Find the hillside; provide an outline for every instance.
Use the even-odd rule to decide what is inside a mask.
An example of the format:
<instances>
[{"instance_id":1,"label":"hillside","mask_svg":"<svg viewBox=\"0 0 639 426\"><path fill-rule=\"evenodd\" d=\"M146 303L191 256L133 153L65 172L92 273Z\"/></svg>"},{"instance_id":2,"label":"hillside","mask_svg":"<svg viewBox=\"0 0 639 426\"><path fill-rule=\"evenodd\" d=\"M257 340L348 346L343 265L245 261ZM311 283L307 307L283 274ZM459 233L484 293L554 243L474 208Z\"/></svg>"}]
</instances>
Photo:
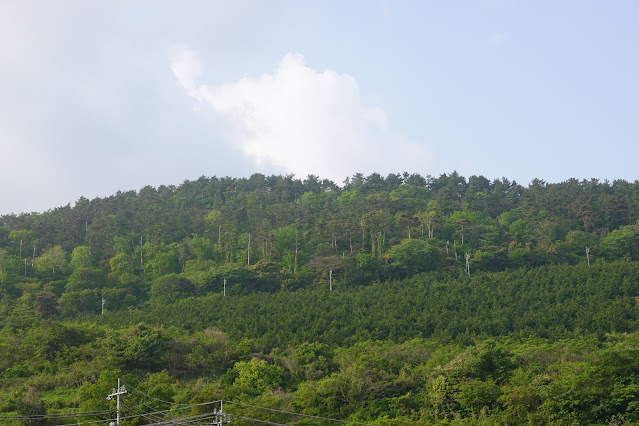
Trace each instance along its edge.
<instances>
[{"instance_id":1,"label":"hillside","mask_svg":"<svg viewBox=\"0 0 639 426\"><path fill-rule=\"evenodd\" d=\"M313 415L378 424L482 423L601 423L639 421L634 389L639 386L636 341L639 330L639 182L568 181L552 185L536 179L527 188L503 178L491 181L481 176L463 177L455 173L436 177L405 174L354 176L340 185L314 177L254 175L247 179L205 177L174 187L146 188L101 199L80 201L42 213L0 216L0 414L0 418L22 416L22 423L61 424L77 422L77 417L52 419L54 413L109 411L105 398L120 377L144 395L169 403L189 404L222 399ZM270 422L309 424L307 420L266 413ZM129 411L148 401L131 395ZM23 417L47 412L48 418ZM145 424L139 415L130 424Z\"/></svg>"}]
</instances>

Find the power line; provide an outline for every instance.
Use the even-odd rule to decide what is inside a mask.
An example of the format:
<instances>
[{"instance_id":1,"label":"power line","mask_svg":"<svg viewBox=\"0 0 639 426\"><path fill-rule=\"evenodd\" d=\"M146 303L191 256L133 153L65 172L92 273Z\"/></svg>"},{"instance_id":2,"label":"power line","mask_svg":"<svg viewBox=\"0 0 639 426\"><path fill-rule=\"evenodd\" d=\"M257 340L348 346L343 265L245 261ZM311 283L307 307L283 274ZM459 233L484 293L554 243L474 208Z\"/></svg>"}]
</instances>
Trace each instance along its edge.
<instances>
[{"instance_id":1,"label":"power line","mask_svg":"<svg viewBox=\"0 0 639 426\"><path fill-rule=\"evenodd\" d=\"M250 404L224 400L219 400L195 404L185 404L168 401L157 398L147 394L125 383L128 390L135 392L146 398L174 407L167 410L158 410L142 401L137 402L153 411L147 411L137 406L132 406L128 404L123 404L127 409L136 413L135 415L121 418L123 419L144 417L148 420L155 421L149 425L190 424L200 424L195 422L199 422L215 418L215 424L222 425L226 417L233 417L244 420L277 426L288 426L283 424L264 420L260 420L234 414L223 412L222 407L223 403L244 407L301 417L353 425L370 426L378 426L371 424L352 421L335 419L324 417L298 413L277 409L262 407ZM195 407L215 404L220 403L220 410L215 409L211 412L192 416L188 416L175 419L166 419L160 416Z\"/></svg>"},{"instance_id":2,"label":"power line","mask_svg":"<svg viewBox=\"0 0 639 426\"><path fill-rule=\"evenodd\" d=\"M167 425L173 423L189 423L194 420L207 420L214 417L218 418L228 416L230 415L226 413L221 413L221 411L215 410L213 412L196 415L182 418L166 420L159 422L149 424L156 426L163 425Z\"/></svg>"},{"instance_id":3,"label":"power line","mask_svg":"<svg viewBox=\"0 0 639 426\"><path fill-rule=\"evenodd\" d=\"M0 421L15 420L28 420L51 419L76 418L79 417L92 417L112 413L108 410L103 411L98 411L75 413L59 413L38 415L18 416L4 417L6 416L0 416Z\"/></svg>"},{"instance_id":4,"label":"power line","mask_svg":"<svg viewBox=\"0 0 639 426\"><path fill-rule=\"evenodd\" d=\"M236 418L250 421L265 424L277 426L287 426L289 425L278 423L262 420L254 419L237 415L225 413L225 415Z\"/></svg>"},{"instance_id":5,"label":"power line","mask_svg":"<svg viewBox=\"0 0 639 426\"><path fill-rule=\"evenodd\" d=\"M67 424L59 425L62 426L75 426L88 424L92 424L96 423L105 422L111 423L117 420L115 419L117 418L111 418L109 419L104 419L92 421Z\"/></svg>"},{"instance_id":6,"label":"power line","mask_svg":"<svg viewBox=\"0 0 639 426\"><path fill-rule=\"evenodd\" d=\"M148 411L136 405L134 401L121 401L123 408L129 411L132 415L74 423L69 423L61 426L74 426L86 424L104 423L128 419L134 419L142 417L153 423L149 425L157 425L182 424L195 425L202 421L214 419L216 424L222 425L226 418L232 417L248 421L276 426L288 426L283 424L265 420L255 419L231 413L223 412L221 408L223 403L232 404L238 406L301 417L355 425L370 426L377 426L371 424L359 422L335 419L324 417L298 413L232 401L219 400L195 404L184 404L167 401L153 397L128 385L126 390L132 390L147 398L177 407L165 410L159 410L141 401L136 402L153 411ZM99 416L112 413L106 409L105 411L97 411L74 413L63 413L40 415L0 417L0 421L6 420L10 421L21 420L49 420L70 418ZM194 407L198 407L220 403L220 410L215 409L211 412L197 415L171 419L167 419L163 416Z\"/></svg>"},{"instance_id":7,"label":"power line","mask_svg":"<svg viewBox=\"0 0 639 426\"><path fill-rule=\"evenodd\" d=\"M184 404L167 401L151 396L139 390L124 382L121 382L126 385L128 389L133 390L133 391L145 396L145 397L167 404L174 405L187 406L189 407L194 405L192 404ZM220 402L218 401L214 401L212 402L206 404L209 404Z\"/></svg>"},{"instance_id":8,"label":"power line","mask_svg":"<svg viewBox=\"0 0 639 426\"><path fill-rule=\"evenodd\" d=\"M149 412L145 412L148 414L154 414L152 415L169 413L189 408L201 405L203 404L195 404L197 405L182 407L174 409L162 410L161 410ZM155 408L141 402L140 403L154 410L156 410ZM208 404L214 403L212 402L210 403L205 403ZM125 418L127 417L122 417Z\"/></svg>"},{"instance_id":9,"label":"power line","mask_svg":"<svg viewBox=\"0 0 639 426\"><path fill-rule=\"evenodd\" d=\"M335 419L323 417L304 414L297 413L281 410L275 409L256 406L254 405L229 401L224 400L225 403L230 404L265 410L275 412L283 413L297 416L317 419L343 423L359 425L368 426L378 426L374 425L365 423Z\"/></svg>"},{"instance_id":10,"label":"power line","mask_svg":"<svg viewBox=\"0 0 639 426\"><path fill-rule=\"evenodd\" d=\"M138 407L132 406L130 406L124 402L123 401L123 406L127 409L138 414L138 415L155 421L160 420L164 420L163 418L152 414L143 410Z\"/></svg>"}]
</instances>

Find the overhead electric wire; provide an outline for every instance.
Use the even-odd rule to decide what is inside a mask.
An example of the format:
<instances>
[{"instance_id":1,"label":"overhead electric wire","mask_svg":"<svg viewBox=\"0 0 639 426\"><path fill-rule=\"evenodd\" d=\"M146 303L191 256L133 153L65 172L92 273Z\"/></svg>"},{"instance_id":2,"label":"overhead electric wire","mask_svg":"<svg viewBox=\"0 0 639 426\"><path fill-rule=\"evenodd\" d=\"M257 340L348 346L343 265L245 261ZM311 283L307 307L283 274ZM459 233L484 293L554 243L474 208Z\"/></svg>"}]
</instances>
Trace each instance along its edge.
<instances>
[{"instance_id":1,"label":"overhead electric wire","mask_svg":"<svg viewBox=\"0 0 639 426\"><path fill-rule=\"evenodd\" d=\"M353 421L342 420L293 412L257 406L233 401L219 400L196 404L184 404L166 401L158 398L153 397L128 385L128 388L148 398L162 403L179 406L180 407L167 410L148 412L140 410L145 413L144 417L153 416L157 418L156 414L163 414L177 411L197 406L209 405L222 402L229 404L280 413L295 416L348 424L364 426L378 426L376 425ZM218 414L214 413L205 413L205 414L177 419L165 420L151 424L155 425L170 424L176 422L191 422L196 419L201 420L207 417L212 417ZM238 417L247 420L255 421L267 424L280 425L277 423L269 422L240 416L235 414L224 413L225 415ZM148 405L141 401L139 403L151 409L155 410L155 408Z\"/></svg>"},{"instance_id":2,"label":"overhead electric wire","mask_svg":"<svg viewBox=\"0 0 639 426\"><path fill-rule=\"evenodd\" d=\"M151 423L150 425L158 426L159 425L165 425L178 422L190 422L194 420L201 420L211 418L211 417L222 416L222 414L218 412L219 413L210 412L212 413L206 413L192 416L183 418L166 420L161 422ZM229 414L224 413L225 416Z\"/></svg>"},{"instance_id":3,"label":"overhead electric wire","mask_svg":"<svg viewBox=\"0 0 639 426\"><path fill-rule=\"evenodd\" d=\"M108 409L103 411L97 411L77 413L57 413L37 415L17 416L8 417L0 416L0 421L5 420L26 420L49 419L63 418L86 417L90 417L112 413Z\"/></svg>"},{"instance_id":4,"label":"overhead electric wire","mask_svg":"<svg viewBox=\"0 0 639 426\"><path fill-rule=\"evenodd\" d=\"M220 402L222 400L208 402L204 404L195 404L164 410L158 410L140 401L128 401L131 403L138 403L143 405L154 411L146 411L138 406L125 403L123 397L122 402L125 408L144 414L138 414L126 417L122 417L122 419L140 417L148 417L146 418L155 417L156 422L151 424L165 424L177 422L185 422L185 420L193 419L203 417L212 417L220 414L218 413L210 412L199 415L174 419L168 419L158 416L161 415L175 413L188 408L216 403Z\"/></svg>"},{"instance_id":5,"label":"overhead electric wire","mask_svg":"<svg viewBox=\"0 0 639 426\"><path fill-rule=\"evenodd\" d=\"M188 406L192 406L192 404L185 404L166 401L163 400L149 395L143 392L124 382L121 382L126 386L127 390L132 390L145 396L148 398L164 403L173 405Z\"/></svg>"},{"instance_id":6,"label":"overhead electric wire","mask_svg":"<svg viewBox=\"0 0 639 426\"><path fill-rule=\"evenodd\" d=\"M225 413L225 415L229 415L228 416L237 418L254 422L271 425L278 426L289 426L289 425L262 420L254 419L237 415L233 414L229 414Z\"/></svg>"},{"instance_id":7,"label":"overhead electric wire","mask_svg":"<svg viewBox=\"0 0 639 426\"><path fill-rule=\"evenodd\" d=\"M165 420L161 417L157 416L145 411L138 407L129 405L124 401L122 399L121 403L123 407L133 412L135 412L141 416L149 418L156 421L159 420Z\"/></svg>"},{"instance_id":8,"label":"overhead electric wire","mask_svg":"<svg viewBox=\"0 0 639 426\"><path fill-rule=\"evenodd\" d=\"M155 411L151 412L147 412L143 410L139 407L132 407L124 402L124 398L122 398L121 402L127 409L138 412L138 414L129 415L119 418L122 420L133 419L143 417L145 418L152 417L163 420L159 424L165 424L167 421L156 415L159 414L163 414L178 411L186 408L190 408L190 406L185 406L177 408L166 410ZM111 419L91 421L78 423L65 424L59 426L76 426L80 425L97 423L102 422L113 422L118 419L112 418ZM171 420L168 420L168 422L177 422L182 421L179 419L175 419ZM140 403L154 410L156 409L141 402ZM215 403L215 400L214 402L205 403L210 404ZM107 411L104 413L111 413L111 411ZM195 404L198 405L206 405L204 404ZM158 424L158 422L151 424Z\"/></svg>"},{"instance_id":9,"label":"overhead electric wire","mask_svg":"<svg viewBox=\"0 0 639 426\"><path fill-rule=\"evenodd\" d=\"M224 403L228 404L232 404L265 410L274 412L278 412L287 414L292 415L330 421L351 424L367 426L378 426L376 425L352 421L334 419L323 417L304 414L275 409L256 406L250 404L240 403L232 401L223 400Z\"/></svg>"},{"instance_id":10,"label":"overhead electric wire","mask_svg":"<svg viewBox=\"0 0 639 426\"><path fill-rule=\"evenodd\" d=\"M227 416L249 421L276 426L288 426L283 424L264 420L255 419L235 414L215 410L207 413L179 418L167 419L162 416L189 408L210 405L220 403L232 404L241 407L246 407L294 416L362 426L377 426L372 424L353 421L335 419L258 406L234 401L219 400L195 404L185 404L166 401L149 395L125 383L128 389L138 393L145 397L164 404L172 405L175 407L165 410L159 410L141 401L122 399L123 407L134 414L120 418L124 420L142 417L153 423L149 425L164 425L175 424L198 425L203 421L222 416ZM41 420L98 416L112 413L108 410L103 411L96 411L76 413L61 413L41 415L0 417L0 421L5 420ZM66 424L60 426L74 426L84 424L93 424L103 422L111 422L117 419L101 419L97 420ZM144 406L153 411L147 411L139 405Z\"/></svg>"},{"instance_id":11,"label":"overhead electric wire","mask_svg":"<svg viewBox=\"0 0 639 426\"><path fill-rule=\"evenodd\" d=\"M152 412L158 412L158 409L147 404L141 401L134 401L136 402L143 405L148 408L152 410L154 411ZM171 411L175 410L172 408L170 408L166 411ZM185 407L176 409L177 410L184 409L182 408L187 408L189 407ZM124 398L123 399L124 401Z\"/></svg>"},{"instance_id":12,"label":"overhead electric wire","mask_svg":"<svg viewBox=\"0 0 639 426\"><path fill-rule=\"evenodd\" d=\"M147 412L147 414L155 415L160 414L169 413L184 409L188 408L190 407L185 407L181 408L173 409L154 411L155 412ZM149 406L149 408L154 408Z\"/></svg>"},{"instance_id":13,"label":"overhead electric wire","mask_svg":"<svg viewBox=\"0 0 639 426\"><path fill-rule=\"evenodd\" d=\"M85 422L81 422L68 424L58 425L61 426L74 426L81 425L98 423L103 422L107 422L109 423L114 422L118 419L114 418L110 418L112 419L106 419L91 421Z\"/></svg>"}]
</instances>

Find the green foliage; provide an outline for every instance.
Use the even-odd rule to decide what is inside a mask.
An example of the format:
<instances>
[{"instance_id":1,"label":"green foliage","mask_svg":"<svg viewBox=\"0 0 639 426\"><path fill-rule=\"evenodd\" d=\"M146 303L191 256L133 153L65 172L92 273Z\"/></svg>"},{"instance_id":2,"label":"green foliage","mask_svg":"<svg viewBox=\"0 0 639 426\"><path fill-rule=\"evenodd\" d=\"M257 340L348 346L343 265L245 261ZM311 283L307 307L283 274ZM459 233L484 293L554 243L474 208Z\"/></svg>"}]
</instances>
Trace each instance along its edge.
<instances>
[{"instance_id":1,"label":"green foliage","mask_svg":"<svg viewBox=\"0 0 639 426\"><path fill-rule=\"evenodd\" d=\"M81 268L89 268L93 266L93 262L92 257L90 253L90 248L87 246L78 246L73 249L71 257L70 267L74 270Z\"/></svg>"},{"instance_id":2,"label":"green foliage","mask_svg":"<svg viewBox=\"0 0 639 426\"><path fill-rule=\"evenodd\" d=\"M112 257L109 261L110 268L112 272L111 273L117 276L121 276L127 274L131 275L134 271L132 266L130 257L124 253L119 253Z\"/></svg>"},{"instance_id":3,"label":"green foliage","mask_svg":"<svg viewBox=\"0 0 639 426\"><path fill-rule=\"evenodd\" d=\"M76 316L82 313L98 313L101 309L101 299L99 290L95 289L85 289L80 291L67 292L62 295L59 300L60 312L65 316Z\"/></svg>"},{"instance_id":4,"label":"green foliage","mask_svg":"<svg viewBox=\"0 0 639 426\"><path fill-rule=\"evenodd\" d=\"M378 277L379 264L376 258L372 255L368 253L358 253L356 256L356 263L357 279L359 283L364 284L368 284L374 279Z\"/></svg>"},{"instance_id":5,"label":"green foliage","mask_svg":"<svg viewBox=\"0 0 639 426\"><path fill-rule=\"evenodd\" d=\"M46 414L46 411L44 403L39 393L35 387L29 386L23 396L18 396L18 400L16 404L16 412L21 416L30 417L30 419L24 420L22 421L25 426L46 424L46 420L38 419L37 416Z\"/></svg>"},{"instance_id":6,"label":"green foliage","mask_svg":"<svg viewBox=\"0 0 639 426\"><path fill-rule=\"evenodd\" d=\"M463 177L455 172L440 176L356 174L340 186L312 175L307 177L253 175L249 178L201 178L177 186L148 187L45 212L0 217L0 412L34 413L114 408L104 399L120 377L146 393L167 402L206 402L224 397L290 411L295 410L380 425L451 424L615 424L639 422L637 349L639 280L639 183L570 180L552 185L537 179L525 188L504 178L490 181L482 176ZM273 412L269 420L282 424L314 424ZM470 277L463 273L465 254L470 255ZM333 270L334 291L328 292L328 270Z\"/></svg>"},{"instance_id":7,"label":"green foliage","mask_svg":"<svg viewBox=\"0 0 639 426\"><path fill-rule=\"evenodd\" d=\"M85 290L101 289L106 283L106 275L100 269L78 266L67 279L67 283L65 288L66 292L75 292Z\"/></svg>"},{"instance_id":8,"label":"green foliage","mask_svg":"<svg viewBox=\"0 0 639 426\"><path fill-rule=\"evenodd\" d=\"M519 243L524 244L530 241L529 231L528 224L524 219L518 219L510 224L509 228L509 232L512 236L513 240Z\"/></svg>"},{"instance_id":9,"label":"green foliage","mask_svg":"<svg viewBox=\"0 0 639 426\"><path fill-rule=\"evenodd\" d=\"M196 234L189 242L189 246L191 250L195 256L197 261L200 261L212 259L216 253L216 247L210 239L198 237Z\"/></svg>"},{"instance_id":10,"label":"green foliage","mask_svg":"<svg viewBox=\"0 0 639 426\"><path fill-rule=\"evenodd\" d=\"M50 270L52 275L55 275L56 269L60 270L65 268L67 264L67 258L65 253L61 246L58 245L45 250L41 256L35 259L35 266L38 272L45 274Z\"/></svg>"},{"instance_id":11,"label":"green foliage","mask_svg":"<svg viewBox=\"0 0 639 426\"><path fill-rule=\"evenodd\" d=\"M252 271L244 266L233 263L229 263L212 268L200 275L200 280L198 283L198 287L201 293L205 294L211 292L215 292L220 293L224 291L224 282L226 278L227 285L226 290L228 294L240 294L242 291L253 278Z\"/></svg>"},{"instance_id":12,"label":"green foliage","mask_svg":"<svg viewBox=\"0 0 639 426\"><path fill-rule=\"evenodd\" d=\"M195 285L183 276L178 274L167 274L155 279L151 284L150 293L151 301L152 303L163 304L170 303L180 298L191 296L195 294Z\"/></svg>"},{"instance_id":13,"label":"green foliage","mask_svg":"<svg viewBox=\"0 0 639 426\"><path fill-rule=\"evenodd\" d=\"M637 260L639 255L639 225L634 225L630 226L625 226L611 232L599 242L604 255L608 259L618 259L623 257L627 257L634 260Z\"/></svg>"},{"instance_id":14,"label":"green foliage","mask_svg":"<svg viewBox=\"0 0 639 426\"><path fill-rule=\"evenodd\" d=\"M174 244L166 246L165 245L155 246L147 243L145 246L147 253L147 258L143 265L143 269L147 276L152 280L168 274L176 273L180 272L180 267L177 250L177 245Z\"/></svg>"},{"instance_id":15,"label":"green foliage","mask_svg":"<svg viewBox=\"0 0 639 426\"><path fill-rule=\"evenodd\" d=\"M400 243L392 247L388 254L391 264L398 272L400 277L404 277L423 272L432 271L441 268L443 261L441 250L428 240L416 239L405 239Z\"/></svg>"},{"instance_id":16,"label":"green foliage","mask_svg":"<svg viewBox=\"0 0 639 426\"><path fill-rule=\"evenodd\" d=\"M167 340L161 328L151 327L141 324L137 324L124 329L113 332L106 337L102 343L102 347L108 357L107 364L115 368L124 368L129 370L142 369L146 370L155 368L161 364L162 360L162 355L167 344Z\"/></svg>"},{"instance_id":17,"label":"green foliage","mask_svg":"<svg viewBox=\"0 0 639 426\"><path fill-rule=\"evenodd\" d=\"M239 361L234 365L233 370L230 374L237 376L229 390L231 396L235 396L244 395L255 396L260 394L269 389L273 389L277 387L281 384L282 376L282 369L278 366L268 364L265 359L252 358L248 361Z\"/></svg>"},{"instance_id":18,"label":"green foliage","mask_svg":"<svg viewBox=\"0 0 639 426\"><path fill-rule=\"evenodd\" d=\"M18 229L14 229L9 232L8 238L11 242L10 247L13 252L13 254L17 255L21 258L25 257L29 257L30 251L33 246L37 244L37 238L35 234L32 230Z\"/></svg>"},{"instance_id":19,"label":"green foliage","mask_svg":"<svg viewBox=\"0 0 639 426\"><path fill-rule=\"evenodd\" d=\"M53 293L49 291L43 291L38 293L37 293L35 302L36 308L36 314L43 318L49 318L53 316L57 313L58 307L58 297Z\"/></svg>"}]
</instances>

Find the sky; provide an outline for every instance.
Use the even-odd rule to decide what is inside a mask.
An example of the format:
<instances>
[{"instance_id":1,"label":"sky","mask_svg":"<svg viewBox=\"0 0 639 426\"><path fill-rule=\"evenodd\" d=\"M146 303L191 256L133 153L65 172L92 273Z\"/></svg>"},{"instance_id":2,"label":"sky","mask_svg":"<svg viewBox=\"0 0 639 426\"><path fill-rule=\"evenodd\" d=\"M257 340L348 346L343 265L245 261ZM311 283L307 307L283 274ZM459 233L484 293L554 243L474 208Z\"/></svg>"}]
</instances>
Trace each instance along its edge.
<instances>
[{"instance_id":1,"label":"sky","mask_svg":"<svg viewBox=\"0 0 639 426\"><path fill-rule=\"evenodd\" d=\"M247 177L254 173L291 174L302 179L311 174L340 183L356 173L417 173L435 176L456 171L463 176L482 175L490 179L505 177L527 186L534 177L557 183L571 178L636 181L639 174L639 1L522 1L516 0L424 1L160 0L0 0L0 214L46 211L84 198L102 197L147 186L174 185L203 176Z\"/></svg>"}]
</instances>

